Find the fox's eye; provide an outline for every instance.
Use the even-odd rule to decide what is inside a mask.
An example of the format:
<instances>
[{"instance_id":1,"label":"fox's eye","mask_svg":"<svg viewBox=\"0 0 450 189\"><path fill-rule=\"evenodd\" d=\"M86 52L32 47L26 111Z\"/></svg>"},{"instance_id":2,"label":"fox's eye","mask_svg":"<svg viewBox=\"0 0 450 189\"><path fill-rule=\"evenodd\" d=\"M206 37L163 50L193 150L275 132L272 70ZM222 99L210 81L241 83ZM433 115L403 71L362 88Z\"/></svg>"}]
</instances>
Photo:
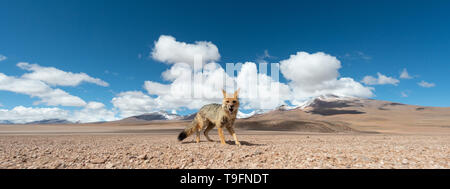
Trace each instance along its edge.
<instances>
[{"instance_id":1,"label":"fox's eye","mask_svg":"<svg viewBox=\"0 0 450 189\"><path fill-rule=\"evenodd\" d=\"M229 103L229 101L226 101L226 103Z\"/></svg>"},{"instance_id":2,"label":"fox's eye","mask_svg":"<svg viewBox=\"0 0 450 189\"><path fill-rule=\"evenodd\" d=\"M233 103L236 103L235 99L234 101L233 99Z\"/></svg>"}]
</instances>

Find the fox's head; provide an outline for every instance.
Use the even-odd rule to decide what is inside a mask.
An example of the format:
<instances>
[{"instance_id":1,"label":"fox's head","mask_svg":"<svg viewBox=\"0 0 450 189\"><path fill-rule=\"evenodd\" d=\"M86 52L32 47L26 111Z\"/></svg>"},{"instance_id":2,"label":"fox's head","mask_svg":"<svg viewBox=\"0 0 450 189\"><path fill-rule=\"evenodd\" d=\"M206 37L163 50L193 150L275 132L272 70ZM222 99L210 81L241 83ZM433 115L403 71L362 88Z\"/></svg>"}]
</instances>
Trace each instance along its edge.
<instances>
[{"instance_id":1,"label":"fox's head","mask_svg":"<svg viewBox=\"0 0 450 189\"><path fill-rule=\"evenodd\" d=\"M239 105L239 101L238 97L240 89L236 90L233 95L228 95L225 90L222 89L223 97L222 107L225 111L229 111L230 115L231 114L238 111Z\"/></svg>"}]
</instances>

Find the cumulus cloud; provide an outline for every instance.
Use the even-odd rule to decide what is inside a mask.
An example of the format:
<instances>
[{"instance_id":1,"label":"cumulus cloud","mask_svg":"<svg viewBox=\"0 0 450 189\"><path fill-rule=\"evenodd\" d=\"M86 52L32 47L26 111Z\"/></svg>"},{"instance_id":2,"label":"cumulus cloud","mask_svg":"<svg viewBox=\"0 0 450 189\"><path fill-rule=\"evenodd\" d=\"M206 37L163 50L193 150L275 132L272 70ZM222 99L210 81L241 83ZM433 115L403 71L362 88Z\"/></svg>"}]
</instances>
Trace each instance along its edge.
<instances>
[{"instance_id":1,"label":"cumulus cloud","mask_svg":"<svg viewBox=\"0 0 450 189\"><path fill-rule=\"evenodd\" d=\"M364 83L367 85L384 85L389 84L394 85L398 85L398 84L400 81L399 80L392 77L389 77L380 73L377 73L378 78L376 78L372 76L365 76L362 81Z\"/></svg>"},{"instance_id":2,"label":"cumulus cloud","mask_svg":"<svg viewBox=\"0 0 450 189\"><path fill-rule=\"evenodd\" d=\"M310 86L314 86L323 82L335 79L340 75L338 71L341 67L340 61L334 57L324 53L320 52L312 54L305 52L298 52L297 54L291 55L289 59L284 60L280 61L280 68L282 73L285 78L290 80L295 83L306 87Z\"/></svg>"},{"instance_id":3,"label":"cumulus cloud","mask_svg":"<svg viewBox=\"0 0 450 189\"><path fill-rule=\"evenodd\" d=\"M237 88L240 88L241 105L243 109L273 109L283 104L287 101L291 99L291 90L287 84L281 83L275 79L267 75L262 73L258 73L257 67L255 63L251 62L245 62L242 66L235 79L237 84Z\"/></svg>"},{"instance_id":4,"label":"cumulus cloud","mask_svg":"<svg viewBox=\"0 0 450 189\"><path fill-rule=\"evenodd\" d=\"M231 94L237 87L241 89L240 93L241 107L245 109L272 109L279 105L288 103L299 104L309 98L325 94L334 94L343 96L372 97L374 88L365 86L352 78L339 76L340 62L336 57L320 52L312 54L305 52L299 52L280 62L279 67L283 76L287 79L289 83L280 83L277 78L273 78L264 73L259 73L256 64L252 62L238 63L237 75L228 73L218 64L213 62L220 58L216 45L209 42L198 42L191 44L176 41L174 37L162 35L156 42L151 54L153 59L173 65L161 74L165 82L145 81L143 88L147 91L147 95L139 91L129 91L121 93L113 98L112 102L123 117L161 110L172 111L184 108L191 109L198 109L208 103L220 103L222 96L221 89L226 88ZM203 70L193 70L194 54L203 56ZM266 50L262 59L271 57Z\"/></svg>"},{"instance_id":5,"label":"cumulus cloud","mask_svg":"<svg viewBox=\"0 0 450 189\"><path fill-rule=\"evenodd\" d=\"M120 117L123 118L131 116L138 115L150 112L156 111L157 105L157 104L154 99L140 91L127 91L125 92L119 93L118 95L111 100L111 102L114 106L114 107L118 109L120 113Z\"/></svg>"},{"instance_id":6,"label":"cumulus cloud","mask_svg":"<svg viewBox=\"0 0 450 189\"><path fill-rule=\"evenodd\" d=\"M53 88L50 86L76 86L84 82L92 83L103 86L108 86L109 84L97 78L94 78L84 73L78 73L66 72L53 67L43 67L36 64L31 64L23 62L17 64L18 67L31 72L23 74L21 77L10 76L0 73L0 90L8 91L27 95L41 99L37 101L33 104L45 104L51 106L84 106L88 104L79 97L71 95L65 91L57 88Z\"/></svg>"},{"instance_id":7,"label":"cumulus cloud","mask_svg":"<svg viewBox=\"0 0 450 189\"><path fill-rule=\"evenodd\" d=\"M189 65L180 63L174 65L169 69L162 73L164 79L170 83L166 84L152 81L144 81L144 88L148 94L145 94L139 91L129 91L120 93L111 101L120 113L120 117L127 117L160 110L173 111L180 109L200 109L204 104L215 103L220 103L223 96L220 90L225 88L230 93L234 92L234 89L240 88L241 106L244 109L251 109L274 108L290 98L290 90L288 86L272 79L269 75L262 74L257 72L256 64L252 62L247 62L243 64L236 77L229 76L219 64L213 63L206 64L203 69L194 71ZM254 91L248 86L257 86ZM254 80L259 83L247 82L250 80ZM250 95L251 91L257 95L255 96Z\"/></svg>"},{"instance_id":8,"label":"cumulus cloud","mask_svg":"<svg viewBox=\"0 0 450 189\"><path fill-rule=\"evenodd\" d=\"M292 89L293 103L295 104L308 98L325 94L333 94L345 96L368 97L374 96L372 92L373 88L366 87L350 78L346 77L339 78L339 70L341 67L340 61L333 56L320 52L312 54L305 52L297 52L288 59L280 61L280 70L284 77L289 80L288 84Z\"/></svg>"},{"instance_id":9,"label":"cumulus cloud","mask_svg":"<svg viewBox=\"0 0 450 189\"><path fill-rule=\"evenodd\" d=\"M401 79L412 79L413 77L409 75L409 74L406 68L404 68L401 73L400 76Z\"/></svg>"},{"instance_id":10,"label":"cumulus cloud","mask_svg":"<svg viewBox=\"0 0 450 189\"><path fill-rule=\"evenodd\" d=\"M103 104L99 102L91 102L87 103L79 97L70 94L63 90L56 88L52 88L51 85L70 86L76 86L83 82L88 82L103 86L108 86L108 83L96 78L91 77L84 73L77 73L67 72L51 67L42 67L36 64L30 64L22 62L17 64L18 67L31 72L25 74L20 77L10 76L0 73L0 90L23 94L40 99L34 102L34 105L41 104L45 104L49 106L67 106L82 107L82 109L69 111L58 108L38 108L18 106L10 110L2 109L0 113L0 118L17 123L23 123L47 119L64 119L75 122L83 122L110 121L116 119L114 111L107 110Z\"/></svg>"},{"instance_id":11,"label":"cumulus cloud","mask_svg":"<svg viewBox=\"0 0 450 189\"><path fill-rule=\"evenodd\" d=\"M216 46L209 42L198 42L191 44L176 41L174 37L162 35L156 42L151 54L153 59L174 65L163 73L161 77L169 83L162 83L151 81L145 81L144 87L149 95L152 95L156 97L147 97L153 100L154 109L176 110L180 108L197 109L206 104L216 102L220 102L222 95L220 91L224 88L231 92L240 87L241 106L246 109L273 108L283 103L291 98L291 91L288 85L281 83L265 74L258 73L256 64L252 62L240 63L241 67L236 76L227 74L220 65L212 62L219 60L220 56ZM194 60L194 55L198 55L202 56L203 70L193 70ZM266 49L264 53L263 59L271 57Z\"/></svg>"},{"instance_id":12,"label":"cumulus cloud","mask_svg":"<svg viewBox=\"0 0 450 189\"><path fill-rule=\"evenodd\" d=\"M0 62L6 60L7 58L7 57L1 54L0 55Z\"/></svg>"},{"instance_id":13,"label":"cumulus cloud","mask_svg":"<svg viewBox=\"0 0 450 189\"><path fill-rule=\"evenodd\" d=\"M308 98L325 94L333 94L346 96L369 97L373 96L373 88L365 86L349 77L339 77L340 61L333 56L321 52L312 54L304 52L299 52L280 62L280 68L284 77L289 80L289 83L280 83L277 78L270 77L264 73L258 73L257 65L252 62L238 63L237 76L227 74L219 64L213 63L203 64L203 70L196 70L192 69L194 62L194 53L203 56L203 62L212 62L218 60L220 56L216 46L209 42L198 42L191 44L176 41L174 37L162 35L156 42L151 54L153 59L174 65L162 73L162 77L166 82L145 81L144 86L147 94L137 91L130 91L121 93L112 100L113 104L121 113L122 117L130 116L158 110L176 110L181 108L196 109L208 103L218 103L222 97L220 90L224 88L231 92L235 89L240 88L241 105L242 109L272 109L287 102L295 103ZM271 57L266 50L263 58Z\"/></svg>"},{"instance_id":14,"label":"cumulus cloud","mask_svg":"<svg viewBox=\"0 0 450 189\"><path fill-rule=\"evenodd\" d=\"M79 110L73 112L73 116L66 118L70 121L75 122L93 122L108 121L112 121L117 119L116 114L115 112L107 109L103 103L92 101L94 102L89 102L83 109Z\"/></svg>"},{"instance_id":15,"label":"cumulus cloud","mask_svg":"<svg viewBox=\"0 0 450 189\"><path fill-rule=\"evenodd\" d=\"M64 106L82 106L86 105L86 102L80 98L76 96L71 95L64 91L60 89L54 89L50 87L45 83L41 81L25 78L19 78L11 76L8 76L0 72L0 90L8 91L28 95L32 97L37 97L41 100L34 103L39 104L44 103L53 106L61 105Z\"/></svg>"},{"instance_id":16,"label":"cumulus cloud","mask_svg":"<svg viewBox=\"0 0 450 189\"><path fill-rule=\"evenodd\" d=\"M69 115L69 111L58 108L36 108L20 106L17 106L10 110L6 109L0 109L0 120L6 120L10 121L14 123L24 123L43 120L48 119L66 119Z\"/></svg>"},{"instance_id":17,"label":"cumulus cloud","mask_svg":"<svg viewBox=\"0 0 450 189\"><path fill-rule=\"evenodd\" d=\"M25 62L21 62L16 65L20 68L28 71L32 71L31 73L27 73L22 76L24 78L42 81L50 85L57 86L57 85L62 86L79 86L82 82L86 82L96 84L105 87L110 85L108 83L100 79L91 77L85 73L75 73L63 71L53 67L43 67L39 65L35 64L30 64Z\"/></svg>"},{"instance_id":18,"label":"cumulus cloud","mask_svg":"<svg viewBox=\"0 0 450 189\"><path fill-rule=\"evenodd\" d=\"M174 37L166 35L161 35L157 41L155 42L154 47L151 53L151 57L156 60L166 63L170 64L181 63L186 63L194 66L194 56L201 56L204 63L212 62L219 60L220 56L218 49L213 43L205 41L198 41L193 44L189 44L184 42L178 42Z\"/></svg>"},{"instance_id":19,"label":"cumulus cloud","mask_svg":"<svg viewBox=\"0 0 450 189\"><path fill-rule=\"evenodd\" d=\"M155 107L168 110L184 107L191 109L198 109L206 103L210 103L217 102L217 100L222 98L221 88L224 88L225 80L226 78L230 84L235 81L226 74L224 69L219 65L215 63L211 63L207 64L203 67L203 71L199 70L195 71L188 64L179 63L174 65L169 69L162 73L164 79L172 83L166 84L150 81L145 82L144 87L150 95L156 95L155 101L157 104Z\"/></svg>"},{"instance_id":20,"label":"cumulus cloud","mask_svg":"<svg viewBox=\"0 0 450 189\"><path fill-rule=\"evenodd\" d=\"M417 84L420 86L426 88L431 88L436 86L435 83L430 83L422 80L422 81Z\"/></svg>"},{"instance_id":21,"label":"cumulus cloud","mask_svg":"<svg viewBox=\"0 0 450 189\"><path fill-rule=\"evenodd\" d=\"M17 106L10 110L6 109L0 109L0 121L5 120L15 123L21 124L49 119L56 119L67 120L73 122L79 122L83 123L105 121L111 121L117 119L114 112L110 110L107 110L103 104L98 102L89 102L85 107L80 110L76 110L70 111L55 107L51 108L29 107Z\"/></svg>"}]
</instances>

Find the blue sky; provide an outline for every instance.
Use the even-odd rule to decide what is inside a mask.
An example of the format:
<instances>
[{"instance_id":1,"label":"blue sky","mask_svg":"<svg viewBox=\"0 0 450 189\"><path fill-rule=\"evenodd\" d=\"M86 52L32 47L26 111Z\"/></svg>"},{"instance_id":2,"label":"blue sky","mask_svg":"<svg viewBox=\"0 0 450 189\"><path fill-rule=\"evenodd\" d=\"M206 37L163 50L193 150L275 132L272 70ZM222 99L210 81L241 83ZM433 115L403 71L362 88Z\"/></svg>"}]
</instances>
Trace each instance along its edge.
<instances>
[{"instance_id":1,"label":"blue sky","mask_svg":"<svg viewBox=\"0 0 450 189\"><path fill-rule=\"evenodd\" d=\"M340 77L350 77L360 83L365 76L376 76L377 72L400 81L396 84L370 85L375 89L373 98L411 104L431 106L450 106L450 101L446 99L450 91L448 72L450 71L450 20L450 2L446 1L247 1L160 1L76 0L0 0L0 54L7 58L0 62L0 72L8 76L19 77L27 72L17 66L18 62L26 62L44 67L52 67L68 72L78 73L82 72L94 78L98 78L108 83L107 87L89 83L82 83L76 86L50 86L62 90L87 102L92 101L103 103L107 109L115 108L110 100L122 91L145 91L143 85L146 80L167 84L160 74L172 66L156 60L150 55L155 42L162 35L174 36L177 41L191 43L198 41L208 41L217 46L220 56L219 64L250 61L255 62L267 51L271 57L265 59L269 62L280 62L301 51L310 53L323 52L337 58L341 64L339 71ZM41 103L32 103L40 98L0 89L0 109L11 109L19 105L27 107L54 107ZM413 79L400 79L400 73L405 67ZM435 86L426 88L417 84L422 81L435 84ZM69 110L80 109L76 107L59 105L55 107ZM288 81L282 77L281 82Z\"/></svg>"}]
</instances>

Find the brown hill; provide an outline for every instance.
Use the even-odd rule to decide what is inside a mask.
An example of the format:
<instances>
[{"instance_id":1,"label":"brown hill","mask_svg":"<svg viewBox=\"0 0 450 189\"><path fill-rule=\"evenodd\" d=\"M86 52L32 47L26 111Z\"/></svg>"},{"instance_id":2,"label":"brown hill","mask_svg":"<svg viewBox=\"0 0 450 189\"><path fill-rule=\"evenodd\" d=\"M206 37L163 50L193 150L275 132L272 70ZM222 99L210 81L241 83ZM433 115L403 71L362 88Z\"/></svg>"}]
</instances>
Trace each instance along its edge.
<instances>
[{"instance_id":1,"label":"brown hill","mask_svg":"<svg viewBox=\"0 0 450 189\"><path fill-rule=\"evenodd\" d=\"M289 130L313 132L364 132L387 133L418 134L435 134L450 133L450 108L428 107L409 105L391 102L368 99L351 98L341 99L337 98L331 99L316 98L309 104L301 108L286 111L276 110L237 121L237 128L256 130Z\"/></svg>"}]
</instances>

